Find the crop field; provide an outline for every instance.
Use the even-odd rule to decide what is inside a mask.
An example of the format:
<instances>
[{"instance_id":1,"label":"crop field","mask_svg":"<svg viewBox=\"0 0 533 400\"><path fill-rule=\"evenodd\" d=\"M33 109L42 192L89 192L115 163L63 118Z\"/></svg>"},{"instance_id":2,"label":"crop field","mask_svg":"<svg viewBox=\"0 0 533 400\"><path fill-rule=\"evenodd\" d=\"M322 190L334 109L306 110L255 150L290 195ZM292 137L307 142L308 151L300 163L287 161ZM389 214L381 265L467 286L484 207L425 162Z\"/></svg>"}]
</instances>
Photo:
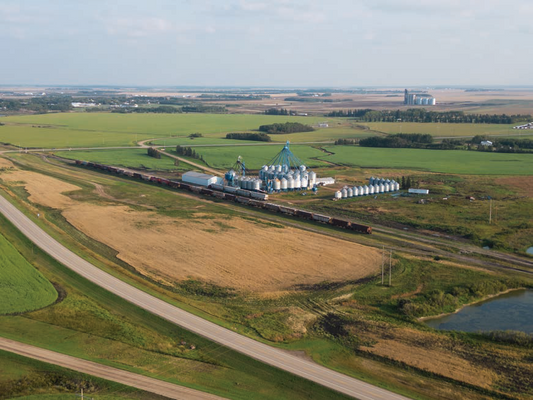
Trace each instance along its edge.
<instances>
[{"instance_id":1,"label":"crop field","mask_svg":"<svg viewBox=\"0 0 533 400\"><path fill-rule=\"evenodd\" d=\"M274 158L283 149L283 144L279 144L281 145L227 147L207 147L195 148L196 152L202 155L207 164L215 168L227 169L234 165L237 160L238 156L242 156L248 169L257 170ZM304 145L291 145L290 149L302 162L311 167L325 166L328 164L316 159L326 154L318 148Z\"/></svg>"},{"instance_id":2,"label":"crop field","mask_svg":"<svg viewBox=\"0 0 533 400\"><path fill-rule=\"evenodd\" d=\"M133 149L106 150L86 151L64 151L56 153L58 156L74 160L82 160L95 162L110 165L142 169L174 171L185 171L190 169L187 163L180 163L178 167L174 163L174 159L162 155L162 159L158 159L148 156L147 149Z\"/></svg>"},{"instance_id":3,"label":"crop field","mask_svg":"<svg viewBox=\"0 0 533 400\"><path fill-rule=\"evenodd\" d=\"M44 127L40 128L29 125L8 125L0 126L0 142L5 143L24 148L59 148L82 147L134 146L136 140L147 139L152 136L148 134L146 135L124 132L108 132L96 130L92 131L84 130L73 130L66 127Z\"/></svg>"},{"instance_id":4,"label":"crop field","mask_svg":"<svg viewBox=\"0 0 533 400\"><path fill-rule=\"evenodd\" d=\"M482 124L456 123L431 123L391 122L361 122L360 124L369 127L372 131L381 132L389 134L402 133L410 133L429 134L436 137L453 137L482 135L501 136L517 135L517 131L511 128L515 125L497 124Z\"/></svg>"},{"instance_id":5,"label":"crop field","mask_svg":"<svg viewBox=\"0 0 533 400\"><path fill-rule=\"evenodd\" d=\"M54 302L57 297L57 293L51 283L25 259L21 256L13 246L0 233L0 299L0 314L24 312L44 307Z\"/></svg>"},{"instance_id":6,"label":"crop field","mask_svg":"<svg viewBox=\"0 0 533 400\"><path fill-rule=\"evenodd\" d=\"M353 146L328 146L324 149L336 154L319 156L319 159L346 166L372 167L410 169L446 173L477 175L533 175L533 157L529 154L519 154L489 153L473 151L439 150L409 149L376 148Z\"/></svg>"}]
</instances>

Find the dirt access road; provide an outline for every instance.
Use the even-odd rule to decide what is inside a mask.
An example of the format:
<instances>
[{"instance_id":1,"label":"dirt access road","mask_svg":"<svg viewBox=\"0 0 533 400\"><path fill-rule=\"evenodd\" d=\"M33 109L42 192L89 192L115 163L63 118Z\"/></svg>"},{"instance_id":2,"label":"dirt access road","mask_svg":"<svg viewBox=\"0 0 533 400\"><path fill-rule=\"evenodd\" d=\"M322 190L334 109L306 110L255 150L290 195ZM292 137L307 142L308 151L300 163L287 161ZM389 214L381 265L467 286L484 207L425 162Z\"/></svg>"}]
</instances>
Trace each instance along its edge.
<instances>
[{"instance_id":1,"label":"dirt access road","mask_svg":"<svg viewBox=\"0 0 533 400\"><path fill-rule=\"evenodd\" d=\"M404 400L408 398L332 370L247 337L196 316L136 288L105 272L73 253L50 236L6 199L0 195L0 211L18 229L41 249L70 269L92 282L132 303L181 327L234 350L260 361L329 388L361 400Z\"/></svg>"},{"instance_id":2,"label":"dirt access road","mask_svg":"<svg viewBox=\"0 0 533 400\"><path fill-rule=\"evenodd\" d=\"M219 400L224 398L185 387L115 368L89 361L44 349L23 343L4 338L0 338L0 350L11 352L30 358L51 364L57 365L65 368L126 385L148 392L164 396L170 399L205 400Z\"/></svg>"}]
</instances>

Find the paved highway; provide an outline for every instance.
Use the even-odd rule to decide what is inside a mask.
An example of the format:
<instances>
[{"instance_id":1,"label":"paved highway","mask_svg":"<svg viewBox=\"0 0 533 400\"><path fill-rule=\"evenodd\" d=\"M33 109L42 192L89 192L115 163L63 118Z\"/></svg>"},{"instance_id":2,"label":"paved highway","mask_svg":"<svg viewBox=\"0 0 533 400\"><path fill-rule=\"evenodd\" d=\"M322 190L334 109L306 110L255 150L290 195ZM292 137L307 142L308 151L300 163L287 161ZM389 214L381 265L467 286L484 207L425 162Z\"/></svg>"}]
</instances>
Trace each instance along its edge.
<instances>
[{"instance_id":1,"label":"paved highway","mask_svg":"<svg viewBox=\"0 0 533 400\"><path fill-rule=\"evenodd\" d=\"M51 364L56 365L97 377L122 384L142 390L164 396L171 399L184 400L220 400L224 398L145 376L85 360L22 343L0 337L0 349Z\"/></svg>"},{"instance_id":2,"label":"paved highway","mask_svg":"<svg viewBox=\"0 0 533 400\"><path fill-rule=\"evenodd\" d=\"M25 235L44 251L70 269L105 289L146 310L188 330L241 353L268 364L317 383L360 400L406 400L407 398L329 369L313 362L292 355L284 351L246 337L196 316L142 291L101 270L75 254L51 237L8 201L0 195L0 211Z\"/></svg>"}]
</instances>

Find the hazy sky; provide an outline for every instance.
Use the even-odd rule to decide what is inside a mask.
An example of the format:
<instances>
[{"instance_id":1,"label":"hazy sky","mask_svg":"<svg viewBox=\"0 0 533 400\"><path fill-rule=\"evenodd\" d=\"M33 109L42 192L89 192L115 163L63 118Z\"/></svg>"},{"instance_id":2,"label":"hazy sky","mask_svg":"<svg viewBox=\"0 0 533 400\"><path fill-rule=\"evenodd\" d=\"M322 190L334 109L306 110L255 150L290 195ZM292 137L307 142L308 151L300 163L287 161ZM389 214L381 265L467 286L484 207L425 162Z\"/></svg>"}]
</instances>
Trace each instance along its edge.
<instances>
[{"instance_id":1,"label":"hazy sky","mask_svg":"<svg viewBox=\"0 0 533 400\"><path fill-rule=\"evenodd\" d=\"M533 0L218 0L130 0L126 1L108 0L0 0L0 84L204 85L230 86L351 86L480 85L533 85Z\"/></svg>"}]
</instances>

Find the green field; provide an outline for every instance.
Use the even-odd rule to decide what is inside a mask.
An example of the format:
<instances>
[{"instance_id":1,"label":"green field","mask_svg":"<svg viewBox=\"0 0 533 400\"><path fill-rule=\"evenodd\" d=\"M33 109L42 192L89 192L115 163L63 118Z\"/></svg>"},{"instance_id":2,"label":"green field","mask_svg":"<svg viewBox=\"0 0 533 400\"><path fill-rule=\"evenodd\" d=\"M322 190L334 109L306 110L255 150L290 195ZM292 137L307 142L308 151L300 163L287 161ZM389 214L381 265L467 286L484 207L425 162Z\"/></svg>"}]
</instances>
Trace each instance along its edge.
<instances>
[{"instance_id":1,"label":"green field","mask_svg":"<svg viewBox=\"0 0 533 400\"><path fill-rule=\"evenodd\" d=\"M4 236L0 235L0 314L24 312L44 307L54 302L57 297L57 293L53 286L45 277L23 258L17 250L6 240Z\"/></svg>"},{"instance_id":2,"label":"green field","mask_svg":"<svg viewBox=\"0 0 533 400\"><path fill-rule=\"evenodd\" d=\"M277 155L283 149L283 144L278 145L227 147L203 147L195 148L196 152L202 155L207 164L215 168L227 169L234 165L237 160L238 156L242 156L248 169L259 169ZM325 155L325 153L318 149L310 146L302 145L293 145L289 147L297 157L308 166L313 167L323 166L327 165L326 163L313 159Z\"/></svg>"},{"instance_id":3,"label":"green field","mask_svg":"<svg viewBox=\"0 0 533 400\"><path fill-rule=\"evenodd\" d=\"M66 128L57 127L51 128L38 128L31 125L5 125L0 127L0 142L24 148L59 148L82 147L134 146L136 140L147 139L152 135L146 135L122 132L112 132L81 130L74 130Z\"/></svg>"},{"instance_id":4,"label":"green field","mask_svg":"<svg viewBox=\"0 0 533 400\"><path fill-rule=\"evenodd\" d=\"M147 155L147 149L133 149L106 150L84 151L68 151L58 152L57 155L68 159L90 161L110 165L143 169L158 170L181 171L190 170L188 164L180 162L179 166L174 165L174 160L163 155L161 159L157 159Z\"/></svg>"},{"instance_id":5,"label":"green field","mask_svg":"<svg viewBox=\"0 0 533 400\"><path fill-rule=\"evenodd\" d=\"M473 151L439 150L376 148L353 146L329 146L324 149L336 154L328 155L323 155L319 158L330 162L348 166L414 169L436 172L475 175L533 175L533 154L518 154L488 153Z\"/></svg>"},{"instance_id":6,"label":"green field","mask_svg":"<svg viewBox=\"0 0 533 400\"><path fill-rule=\"evenodd\" d=\"M361 122L361 125L368 126L371 130L388 134L403 133L412 133L429 134L438 137L474 136L479 135L499 135L503 136L516 135L516 131L511 128L515 125L497 124L441 123L429 123L387 122Z\"/></svg>"}]
</instances>

